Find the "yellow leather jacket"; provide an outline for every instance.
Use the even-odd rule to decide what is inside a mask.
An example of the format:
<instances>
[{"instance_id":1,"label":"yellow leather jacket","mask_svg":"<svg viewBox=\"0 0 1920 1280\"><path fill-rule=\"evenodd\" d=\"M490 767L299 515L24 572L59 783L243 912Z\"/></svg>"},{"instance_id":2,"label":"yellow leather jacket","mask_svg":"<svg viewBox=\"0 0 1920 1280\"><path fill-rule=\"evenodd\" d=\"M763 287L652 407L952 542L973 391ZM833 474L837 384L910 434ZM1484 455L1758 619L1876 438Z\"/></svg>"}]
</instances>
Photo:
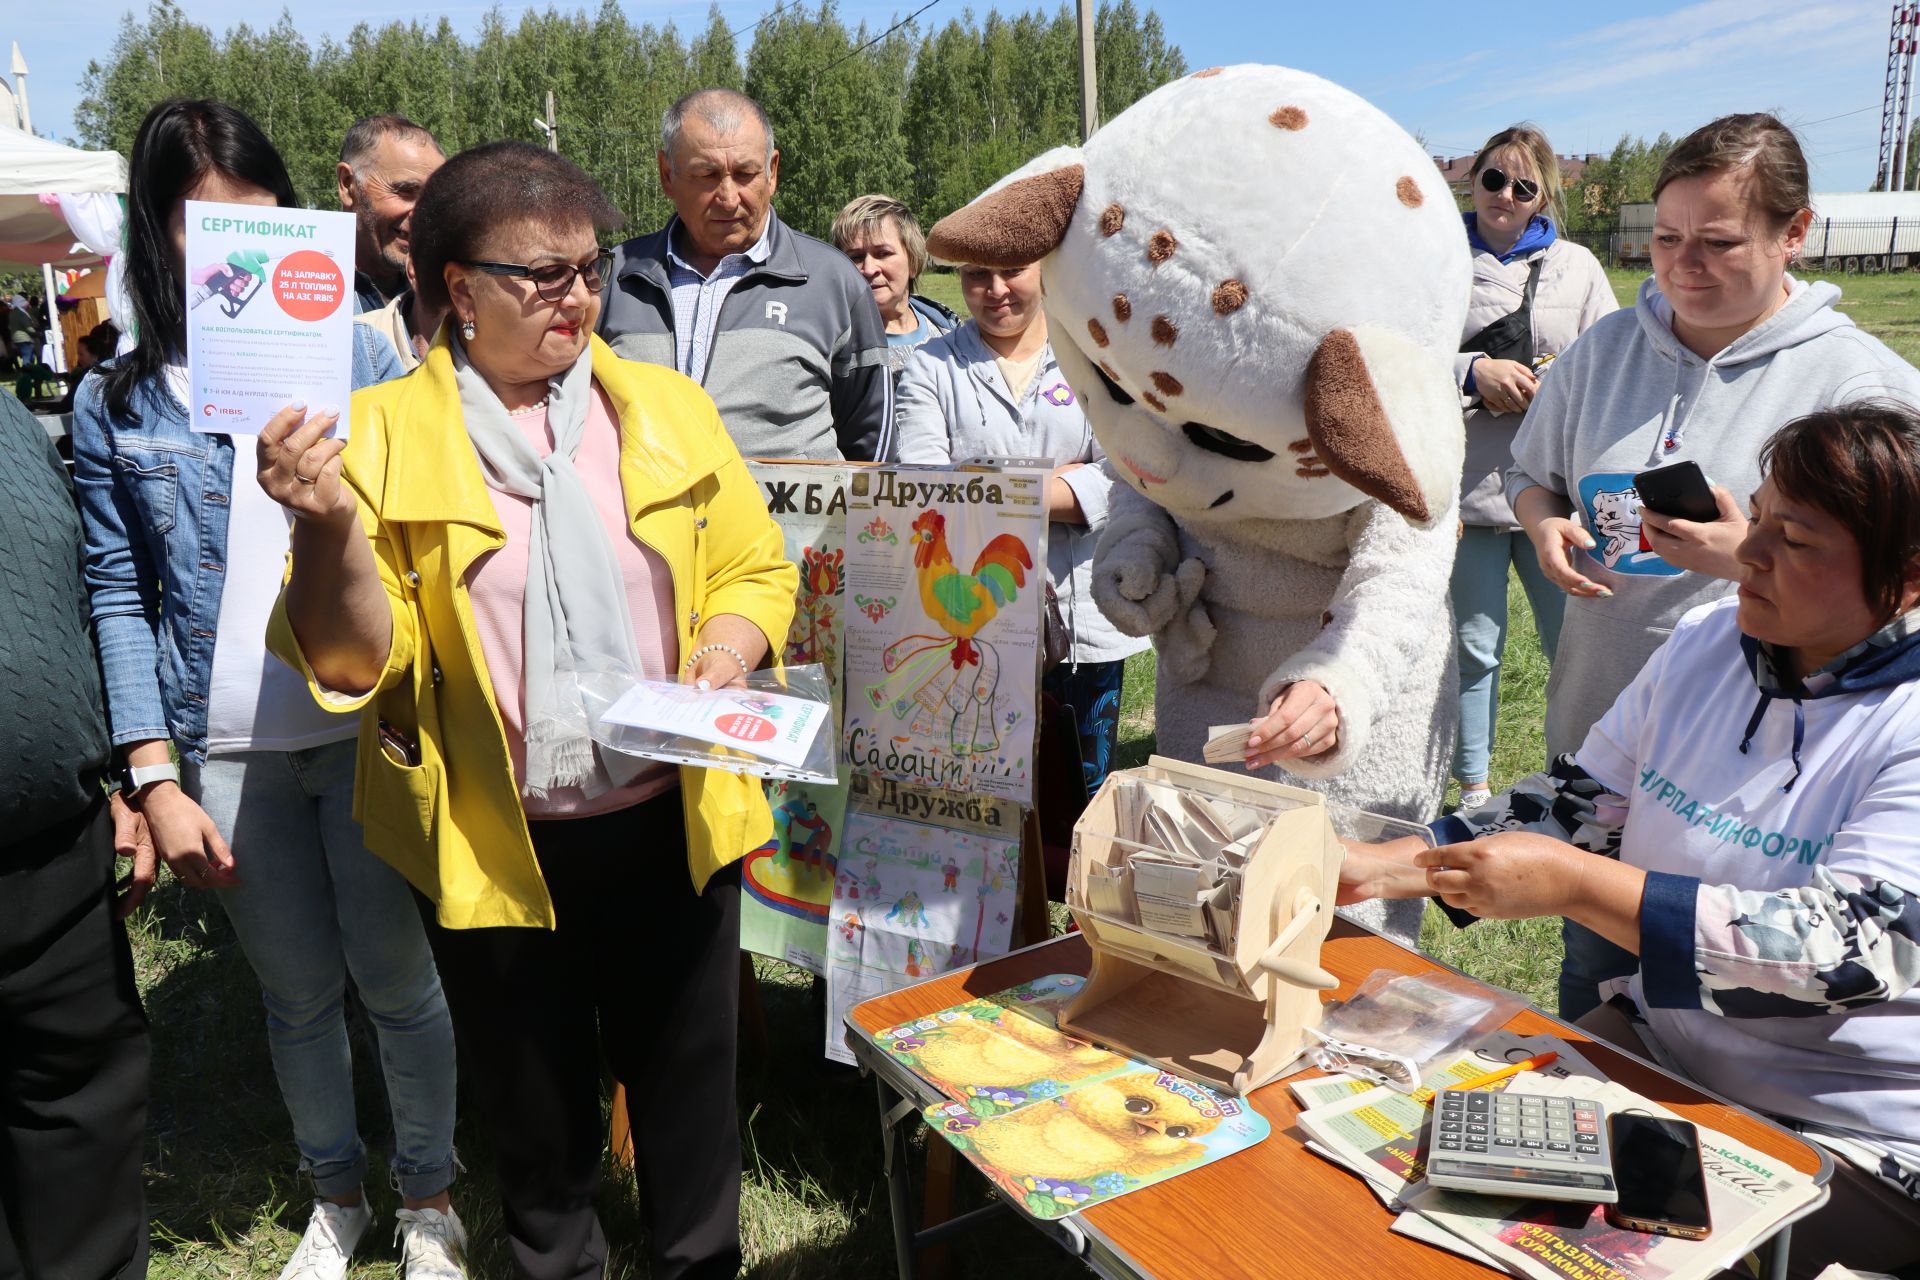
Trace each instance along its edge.
<instances>
[{"instance_id":1,"label":"yellow leather jacket","mask_svg":"<svg viewBox=\"0 0 1920 1280\"><path fill-rule=\"evenodd\" d=\"M473 561L505 541L481 469L464 431L449 349L443 339L414 374L354 393L344 476L355 492L391 608L393 641L380 680L367 694L347 698L316 683L286 619L284 595L272 613L269 648L305 674L313 697L328 710L361 714L355 810L370 848L433 900L445 927L555 926L553 906L536 861L465 580ZM634 535L664 560L672 575L681 653L691 651L700 619L726 613L746 617L777 645L789 625L798 572L785 558L782 539L709 397L698 385L668 368L622 360L592 336L592 376L615 406L621 426L620 478ZM760 782L728 771L680 769L690 875L695 886L770 837L771 819ZM418 744L418 765L400 765L379 748L381 721ZM637 889L652 872L645 846L632 849Z\"/></svg>"}]
</instances>

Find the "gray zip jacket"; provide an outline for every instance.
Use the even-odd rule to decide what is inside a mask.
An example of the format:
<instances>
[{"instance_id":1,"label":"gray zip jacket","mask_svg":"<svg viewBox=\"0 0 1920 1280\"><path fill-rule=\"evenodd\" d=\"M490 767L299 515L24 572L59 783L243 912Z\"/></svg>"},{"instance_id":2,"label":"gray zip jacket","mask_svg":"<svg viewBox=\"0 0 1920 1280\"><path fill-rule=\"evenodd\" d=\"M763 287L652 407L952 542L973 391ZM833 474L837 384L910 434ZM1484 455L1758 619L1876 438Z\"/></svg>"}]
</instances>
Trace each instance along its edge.
<instances>
[{"instance_id":1,"label":"gray zip jacket","mask_svg":"<svg viewBox=\"0 0 1920 1280\"><path fill-rule=\"evenodd\" d=\"M842 253L823 242L788 228L770 209L766 233L770 254L735 282L722 304L702 385L715 402L732 439L743 456L780 459L885 461L890 454L892 406L886 333L870 289ZM597 330L617 354L629 359L676 367L676 343L667 247L675 219L656 233L627 241L616 250L613 287L608 293Z\"/></svg>"},{"instance_id":2,"label":"gray zip jacket","mask_svg":"<svg viewBox=\"0 0 1920 1280\"><path fill-rule=\"evenodd\" d=\"M1121 634L1096 606L1091 593L1091 560L1108 513L1109 495L1116 479L1073 391L1060 372L1050 345L1043 351L1031 384L1017 403L973 320L914 349L900 377L896 422L900 463L943 465L979 457L1045 458L1055 465L1088 463L1063 477L1075 493L1087 522L1085 527L1054 521L1048 531L1048 576L1072 639L1071 663L1115 661L1150 647L1150 640Z\"/></svg>"},{"instance_id":3,"label":"gray zip jacket","mask_svg":"<svg viewBox=\"0 0 1920 1280\"><path fill-rule=\"evenodd\" d=\"M1540 387L1517 433L1506 483L1509 503L1535 485L1571 499L1575 517L1598 545L1576 559L1576 568L1615 592L1609 600L1570 597L1548 687L1547 744L1550 759L1579 749L1587 734L1687 611L1733 591L1735 583L1672 567L1643 544L1634 474L1691 459L1745 509L1760 481L1759 448L1775 430L1797 416L1856 400L1882 396L1920 407L1920 373L1834 307L1841 293L1832 283L1790 280L1791 296L1778 312L1707 360L1682 345L1671 330L1672 308L1650 278L1643 283L1634 309L1604 316L1541 374Z\"/></svg>"}]
</instances>

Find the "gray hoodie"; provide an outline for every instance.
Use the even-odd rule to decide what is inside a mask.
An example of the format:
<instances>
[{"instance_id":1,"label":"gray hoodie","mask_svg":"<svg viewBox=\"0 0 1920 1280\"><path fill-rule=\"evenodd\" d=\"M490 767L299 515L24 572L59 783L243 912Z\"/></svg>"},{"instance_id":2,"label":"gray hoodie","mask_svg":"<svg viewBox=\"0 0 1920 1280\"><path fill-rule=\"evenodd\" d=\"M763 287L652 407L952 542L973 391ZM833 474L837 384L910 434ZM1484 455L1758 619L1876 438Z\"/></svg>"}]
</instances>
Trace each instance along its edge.
<instances>
[{"instance_id":1,"label":"gray hoodie","mask_svg":"<svg viewBox=\"0 0 1920 1280\"><path fill-rule=\"evenodd\" d=\"M1642 538L1635 473L1691 459L1744 507L1760 483L1759 448L1780 425L1809 412L1862 398L1891 397L1920 407L1920 373L1835 309L1841 291L1831 283L1790 280L1791 297L1777 313L1708 360L1693 354L1671 332L1671 306L1648 278L1633 309L1601 318L1542 374L1540 388L1516 436L1506 485L1509 503L1535 485L1572 499L1576 517L1598 544L1577 567L1615 592L1611 600L1570 597L1548 691L1547 742L1549 758L1579 749L1591 725L1607 710L1686 611L1733 591L1732 582L1678 569L1651 552Z\"/></svg>"},{"instance_id":2,"label":"gray hoodie","mask_svg":"<svg viewBox=\"0 0 1920 1280\"><path fill-rule=\"evenodd\" d=\"M900 463L943 465L979 457L1045 458L1055 465L1088 463L1064 476L1080 503L1086 526L1052 522L1048 536L1048 574L1072 639L1072 663L1116 661L1147 648L1151 641L1122 634L1097 608L1091 594L1091 559L1107 517L1109 493L1116 481L1074 392L1062 376L1050 345L1044 349L1026 393L1016 402L975 321L970 320L916 348L903 369L896 395L896 435Z\"/></svg>"}]
</instances>

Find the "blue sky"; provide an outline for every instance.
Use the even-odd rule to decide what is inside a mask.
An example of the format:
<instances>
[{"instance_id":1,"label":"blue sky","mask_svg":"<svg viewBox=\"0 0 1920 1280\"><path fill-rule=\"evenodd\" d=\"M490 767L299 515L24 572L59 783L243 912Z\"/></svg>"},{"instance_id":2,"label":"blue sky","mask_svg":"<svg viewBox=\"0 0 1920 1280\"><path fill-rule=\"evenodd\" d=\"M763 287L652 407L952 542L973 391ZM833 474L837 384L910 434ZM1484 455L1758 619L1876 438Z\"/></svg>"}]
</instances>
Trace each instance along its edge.
<instances>
[{"instance_id":1,"label":"blue sky","mask_svg":"<svg viewBox=\"0 0 1920 1280\"><path fill-rule=\"evenodd\" d=\"M1802 130L1817 190L1863 190L1873 178L1890 6L1881 0L1711 0L1674 6L1622 0L1603 6L1514 5L1513 9L1428 3L1302 4L1284 0L1160 0L1161 18L1193 68L1247 60L1280 63L1314 71L1369 97L1439 154L1469 153L1490 133L1522 117L1539 122L1562 154L1608 150L1621 134L1681 133L1726 111L1771 109ZM66 137L87 61L105 56L126 3L113 0L83 10L16 0L0 24L0 40L18 40L32 70L28 83L37 132ZM407 9L355 0L288 0L287 9L310 40L344 34L360 21L377 25L402 12L431 22L444 13L463 31L472 32L489 3L425 4ZM219 31L245 19L259 25L276 12L255 0L183 0L188 16ZM635 21L675 21L686 31L705 25L706 0L624 0ZM841 17L880 29L919 5L843 0ZM722 0L722 12L743 27L770 9L773 0ZM922 24L958 16L970 0L939 0ZM542 5L501 4L508 18ZM1024 7L1013 0L999 0L1004 11Z\"/></svg>"}]
</instances>

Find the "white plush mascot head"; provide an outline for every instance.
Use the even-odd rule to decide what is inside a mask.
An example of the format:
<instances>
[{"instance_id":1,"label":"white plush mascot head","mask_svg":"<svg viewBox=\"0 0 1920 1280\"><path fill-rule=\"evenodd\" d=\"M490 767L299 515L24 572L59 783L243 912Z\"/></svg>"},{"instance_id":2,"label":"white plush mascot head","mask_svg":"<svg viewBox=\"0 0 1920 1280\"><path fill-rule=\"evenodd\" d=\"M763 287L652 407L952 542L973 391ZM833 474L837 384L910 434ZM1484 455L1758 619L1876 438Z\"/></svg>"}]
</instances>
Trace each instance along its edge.
<instances>
[{"instance_id":1,"label":"white plush mascot head","mask_svg":"<svg viewBox=\"0 0 1920 1280\"><path fill-rule=\"evenodd\" d=\"M1326 80L1284 67L1247 65L1203 71L1162 87L1107 124L1085 147L1051 151L935 226L929 246L943 260L1003 267L1041 263L1052 346L1120 477L1181 519L1204 524L1329 517L1374 497L1421 526L1451 510L1460 479L1464 434L1449 361L1460 340L1470 289L1470 262L1461 217L1433 162L1414 140L1372 105Z\"/></svg>"}]
</instances>

